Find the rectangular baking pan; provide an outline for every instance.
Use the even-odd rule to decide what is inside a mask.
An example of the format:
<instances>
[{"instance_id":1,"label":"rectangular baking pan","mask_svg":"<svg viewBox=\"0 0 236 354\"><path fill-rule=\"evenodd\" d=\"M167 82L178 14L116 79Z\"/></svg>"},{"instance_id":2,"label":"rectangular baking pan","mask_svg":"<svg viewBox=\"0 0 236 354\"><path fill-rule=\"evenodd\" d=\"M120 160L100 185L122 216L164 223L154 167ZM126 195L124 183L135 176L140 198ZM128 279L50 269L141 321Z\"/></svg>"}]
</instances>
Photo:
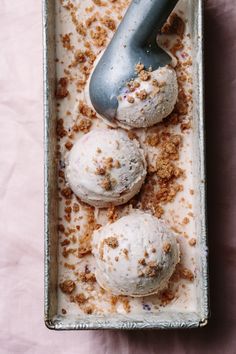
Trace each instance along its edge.
<instances>
[{"instance_id":1,"label":"rectangular baking pan","mask_svg":"<svg viewBox=\"0 0 236 354\"><path fill-rule=\"evenodd\" d=\"M45 155L45 323L48 328L58 330L99 329L153 329L188 328L201 327L206 325L208 320L208 288L207 253L206 214L205 165L205 157L204 146L205 142L204 127L203 78L203 0L192 1L192 8L194 19L193 24L195 59L194 57L195 101L195 115L197 115L198 129L198 154L199 158L198 166L199 180L202 181L198 189L200 189L200 210L198 230L199 250L199 259L198 261L201 266L198 293L198 311L182 313L178 312L168 313L163 311L155 315L149 313L141 318L135 317L131 319L124 315L97 316L93 315L88 315L81 318L74 317L64 318L57 313L57 248L58 244L57 217L58 217L56 155L56 111L55 88L56 79L55 50L55 0L43 0L44 68L44 119L45 135L44 139Z\"/></svg>"}]
</instances>

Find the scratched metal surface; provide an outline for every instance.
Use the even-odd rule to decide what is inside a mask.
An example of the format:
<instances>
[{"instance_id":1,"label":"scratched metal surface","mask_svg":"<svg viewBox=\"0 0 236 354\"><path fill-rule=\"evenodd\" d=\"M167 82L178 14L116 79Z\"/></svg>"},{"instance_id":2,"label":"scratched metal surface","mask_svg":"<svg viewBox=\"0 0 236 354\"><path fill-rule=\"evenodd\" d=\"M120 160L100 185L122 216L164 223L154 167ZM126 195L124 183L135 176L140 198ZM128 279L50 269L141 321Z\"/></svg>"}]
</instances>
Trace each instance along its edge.
<instances>
[{"instance_id":1,"label":"scratched metal surface","mask_svg":"<svg viewBox=\"0 0 236 354\"><path fill-rule=\"evenodd\" d=\"M193 26L194 39L193 40L196 57L194 66L195 96L195 115L197 115L198 129L198 167L199 179L204 181L198 188L200 188L200 208L201 214L199 218L198 233L199 245L200 249L198 262L201 266L198 306L198 311L193 313L185 313L175 312L176 313L161 312L154 316L150 314L140 317L134 316L132 320L124 315L102 316L88 315L81 318L75 317L65 318L57 314L57 243L58 239L57 228L57 211L58 207L57 198L57 183L56 160L55 156L56 150L56 104L54 95L56 78L55 57L55 0L43 0L43 21L44 43L44 120L45 134L44 138L45 154L45 323L48 328L58 330L101 329L152 329L157 328L161 329L202 327L207 324L209 312L208 293L207 239L206 210L205 167L205 145L204 122L204 110L203 97L204 91L203 68L203 0L197 0L192 2Z\"/></svg>"}]
</instances>

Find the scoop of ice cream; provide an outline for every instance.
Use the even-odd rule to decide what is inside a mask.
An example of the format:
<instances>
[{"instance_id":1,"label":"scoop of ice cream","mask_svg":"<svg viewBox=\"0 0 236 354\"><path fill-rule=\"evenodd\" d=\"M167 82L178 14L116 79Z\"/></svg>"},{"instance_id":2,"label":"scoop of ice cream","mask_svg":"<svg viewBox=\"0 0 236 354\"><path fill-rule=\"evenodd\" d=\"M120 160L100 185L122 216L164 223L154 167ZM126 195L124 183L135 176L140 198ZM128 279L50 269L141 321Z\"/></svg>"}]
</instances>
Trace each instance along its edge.
<instances>
[{"instance_id":1,"label":"scoop of ice cream","mask_svg":"<svg viewBox=\"0 0 236 354\"><path fill-rule=\"evenodd\" d=\"M136 128L149 127L161 121L173 111L175 104L177 100L178 92L177 77L174 69L169 66L166 66L152 72L141 71L138 78L128 83L119 98L119 103L116 116L116 120L124 127L131 127Z\"/></svg>"},{"instance_id":2,"label":"scoop of ice cream","mask_svg":"<svg viewBox=\"0 0 236 354\"><path fill-rule=\"evenodd\" d=\"M96 278L101 287L108 290L115 295L145 296L156 293L165 287L174 271L180 257L178 244L174 233L168 229L164 222L156 218L149 214L139 211L135 211L131 214L121 218L117 221L102 228L94 232L93 237L93 252L96 262Z\"/></svg>"},{"instance_id":3,"label":"scoop of ice cream","mask_svg":"<svg viewBox=\"0 0 236 354\"><path fill-rule=\"evenodd\" d=\"M146 163L144 153L140 147L138 141L129 139L125 131L119 130L113 130L108 129L92 131L79 139L70 152L66 169L66 175L68 183L75 194L83 201L93 206L102 207L107 207L113 205L119 205L125 203L137 193L138 193L146 177Z\"/></svg>"}]
</instances>

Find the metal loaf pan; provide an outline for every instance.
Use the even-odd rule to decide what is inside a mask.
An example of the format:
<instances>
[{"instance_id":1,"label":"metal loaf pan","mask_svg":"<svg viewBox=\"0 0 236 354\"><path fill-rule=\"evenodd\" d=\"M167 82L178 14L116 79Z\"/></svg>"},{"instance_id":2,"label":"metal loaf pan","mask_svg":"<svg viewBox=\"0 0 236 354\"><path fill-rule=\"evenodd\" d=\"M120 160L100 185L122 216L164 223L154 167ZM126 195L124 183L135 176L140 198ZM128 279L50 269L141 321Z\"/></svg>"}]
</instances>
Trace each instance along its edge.
<instances>
[{"instance_id":1,"label":"metal loaf pan","mask_svg":"<svg viewBox=\"0 0 236 354\"><path fill-rule=\"evenodd\" d=\"M149 313L141 318L133 318L123 315L100 316L88 315L81 318L74 317L66 318L61 317L57 312L57 245L58 241L57 220L57 212L58 208L57 197L56 145L56 115L55 86L56 79L55 56L55 0L43 0L44 64L44 116L45 136L44 140L45 152L45 323L48 328L58 330L99 329L151 329L188 328L201 327L207 325L208 313L208 282L207 257L206 212L205 171L204 134L203 80L203 0L192 1L193 30L194 36L193 41L195 54L193 60L194 64L195 98L195 106L194 111L197 118L197 140L198 168L199 180L203 182L196 188L200 189L200 210L198 230L199 250L199 257L198 261L201 266L198 293L198 308L197 312L173 313L162 312L155 315Z\"/></svg>"}]
</instances>

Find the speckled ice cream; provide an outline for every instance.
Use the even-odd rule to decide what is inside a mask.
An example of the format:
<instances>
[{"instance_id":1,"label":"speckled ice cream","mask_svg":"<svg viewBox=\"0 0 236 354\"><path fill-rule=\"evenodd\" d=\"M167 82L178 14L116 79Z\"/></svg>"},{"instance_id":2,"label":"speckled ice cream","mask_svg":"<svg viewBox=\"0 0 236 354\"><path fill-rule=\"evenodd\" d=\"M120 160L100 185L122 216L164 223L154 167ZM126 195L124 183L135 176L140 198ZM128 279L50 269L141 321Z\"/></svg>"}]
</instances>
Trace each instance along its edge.
<instances>
[{"instance_id":1,"label":"speckled ice cream","mask_svg":"<svg viewBox=\"0 0 236 354\"><path fill-rule=\"evenodd\" d=\"M68 158L68 164L66 170L67 179L71 188L78 197L83 201L91 205L99 207L106 207L112 205L118 205L126 202L139 192L146 176L146 163L143 151L136 140L130 140L125 132L118 130L98 130L89 133L80 138L71 151Z\"/></svg>"},{"instance_id":2,"label":"speckled ice cream","mask_svg":"<svg viewBox=\"0 0 236 354\"><path fill-rule=\"evenodd\" d=\"M125 127L131 127L135 128L148 127L152 126L160 122L172 112L176 103L178 94L178 88L175 70L168 66L152 71L150 80L142 81L140 78L134 79L140 86L131 93L128 88L124 90L123 94L119 96L119 104L116 116L118 123ZM144 90L148 94L147 98L143 100L137 97L137 95ZM133 102L131 103L127 100L128 96Z\"/></svg>"},{"instance_id":3,"label":"speckled ice cream","mask_svg":"<svg viewBox=\"0 0 236 354\"><path fill-rule=\"evenodd\" d=\"M168 229L164 222L148 214L140 211L136 211L131 214L123 217L114 223L106 226L99 230L94 232L93 241L93 251L96 261L96 277L99 284L104 288L111 291L115 295L143 296L158 292L166 286L175 269L176 265L179 261L179 247L174 233Z\"/></svg>"}]
</instances>

